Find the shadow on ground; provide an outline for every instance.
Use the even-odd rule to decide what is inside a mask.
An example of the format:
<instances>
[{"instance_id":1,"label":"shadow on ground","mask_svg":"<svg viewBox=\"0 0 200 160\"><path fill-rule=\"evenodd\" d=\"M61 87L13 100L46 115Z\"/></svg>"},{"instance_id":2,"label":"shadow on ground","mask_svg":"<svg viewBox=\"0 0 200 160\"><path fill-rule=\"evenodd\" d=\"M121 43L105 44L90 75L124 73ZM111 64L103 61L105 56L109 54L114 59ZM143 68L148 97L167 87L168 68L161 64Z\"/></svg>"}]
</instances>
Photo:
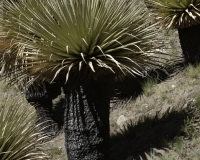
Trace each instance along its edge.
<instances>
[{"instance_id":1,"label":"shadow on ground","mask_svg":"<svg viewBox=\"0 0 200 160\"><path fill-rule=\"evenodd\" d=\"M130 98L134 99L143 94L143 90L142 88L143 84L149 80L150 79L156 79L158 84L159 83L160 83L175 75L179 72L183 70L186 66L186 64L184 62L180 61L180 62L170 67L163 69L165 68L159 68L152 70L149 71L147 77L135 76L136 77L131 76L127 76L123 81L124 82L116 82L115 86L115 90L114 97L115 97L119 100L120 99L130 99Z\"/></svg>"},{"instance_id":2,"label":"shadow on ground","mask_svg":"<svg viewBox=\"0 0 200 160\"><path fill-rule=\"evenodd\" d=\"M145 152L149 152L153 148L161 149L166 147L166 141L172 141L174 138L183 134L181 131L182 127L184 124L184 119L192 115L184 111L180 112L174 112L167 112L160 118L156 116L151 118L147 117L142 120L137 124L131 121L126 129L122 132L111 136L111 160L125 160L129 157L133 157L135 160L139 160L140 156L145 160ZM115 95L118 99L122 99L126 98L129 99L129 97L136 98L143 93L142 88L142 84L148 79L146 78L136 77L137 78L131 77L127 77L123 83L118 82L116 85L117 95ZM65 101L63 96L56 98L53 109L55 118L59 125L61 129L63 125L63 119L64 119L63 115L65 107L63 107L64 101ZM147 78L157 78L159 83L167 79L175 73L177 68L181 70L185 64L180 64L175 70L171 69L167 70L154 70L149 73L150 77Z\"/></svg>"},{"instance_id":3,"label":"shadow on ground","mask_svg":"<svg viewBox=\"0 0 200 160\"><path fill-rule=\"evenodd\" d=\"M172 113L168 113L166 112L162 118L160 118L156 116L152 118L145 118L138 123L139 124L134 124L134 122L130 122L123 132L115 133L117 134L111 136L111 160L125 160L129 157L133 157L134 159L135 160L140 160L140 156L145 160L145 152L149 152L152 148L162 149L162 148L166 147L166 142L172 141L175 137L179 136L183 136L184 134L181 130L184 124L184 119L189 118L193 115L183 111L181 112L177 112L173 111Z\"/></svg>"},{"instance_id":4,"label":"shadow on ground","mask_svg":"<svg viewBox=\"0 0 200 160\"><path fill-rule=\"evenodd\" d=\"M121 100L128 99L134 99L141 95L143 92L142 86L147 80L152 79L157 79L157 82L160 83L172 76L176 73L181 70L185 67L183 62L179 62L181 63L177 63L175 66L164 69L160 69L160 68L153 70L149 71L148 76L146 77L137 76L135 77L131 76L127 76L124 80L123 82L116 82L115 85L115 91L113 97L116 98L117 98L118 102L121 98ZM65 109L64 106L65 101L64 94L62 94L53 100L54 107L53 105L53 116L61 129L64 123L64 114L63 114Z\"/></svg>"}]
</instances>

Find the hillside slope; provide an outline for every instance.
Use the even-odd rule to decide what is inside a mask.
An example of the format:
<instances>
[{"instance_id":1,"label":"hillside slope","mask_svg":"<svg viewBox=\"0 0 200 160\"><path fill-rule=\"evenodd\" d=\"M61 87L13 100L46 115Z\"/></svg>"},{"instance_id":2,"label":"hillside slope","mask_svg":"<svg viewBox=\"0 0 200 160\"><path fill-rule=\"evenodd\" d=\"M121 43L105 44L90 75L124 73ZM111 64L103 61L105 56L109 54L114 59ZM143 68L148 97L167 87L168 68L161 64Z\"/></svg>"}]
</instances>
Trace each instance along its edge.
<instances>
[{"instance_id":1,"label":"hillside slope","mask_svg":"<svg viewBox=\"0 0 200 160\"><path fill-rule=\"evenodd\" d=\"M143 92L139 97L130 96L127 98L116 101L111 104L110 120L111 134L111 160L153 159L160 160L171 160L175 159L184 160L196 160L200 159L200 153L199 155L200 145L199 125L200 105L200 65L196 67L188 66L183 70L178 71L165 80L158 83L157 79L149 79L146 83L142 84ZM44 144L44 147L50 155L52 160L66 160L66 155L64 145L64 136L61 132L59 136ZM18 96L25 100L25 95L21 92L15 86L10 88L6 87L5 82L1 81L0 84L0 103ZM168 32L165 36L172 36L170 46L174 54L180 54L180 46L177 39L177 32ZM53 101L55 106L62 104L62 97L65 95L62 95ZM58 111L57 115L61 117L62 111ZM130 88L134 88L134 86L127 86Z\"/></svg>"}]
</instances>

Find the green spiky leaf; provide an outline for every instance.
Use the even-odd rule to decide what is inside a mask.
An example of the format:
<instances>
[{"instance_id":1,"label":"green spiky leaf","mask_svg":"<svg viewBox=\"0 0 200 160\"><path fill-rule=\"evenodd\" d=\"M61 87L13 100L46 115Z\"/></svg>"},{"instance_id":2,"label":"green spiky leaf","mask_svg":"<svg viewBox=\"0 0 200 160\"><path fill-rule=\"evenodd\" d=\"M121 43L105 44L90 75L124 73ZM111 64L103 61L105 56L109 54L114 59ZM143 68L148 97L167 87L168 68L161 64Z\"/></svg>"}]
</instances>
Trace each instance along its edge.
<instances>
[{"instance_id":1,"label":"green spiky leaf","mask_svg":"<svg viewBox=\"0 0 200 160\"><path fill-rule=\"evenodd\" d=\"M151 8L155 15L157 20L158 19L161 20L162 26L163 27L168 29L171 28L186 28L190 27L194 25L200 24L200 0L145 0L148 6Z\"/></svg>"},{"instance_id":2,"label":"green spiky leaf","mask_svg":"<svg viewBox=\"0 0 200 160\"><path fill-rule=\"evenodd\" d=\"M9 102L3 102L0 106L0 159L3 160L25 159L34 160L49 158L50 157L46 154L40 151L40 149L37 149L39 143L41 143L44 138L46 138L42 132L41 124L36 124L37 120L33 108L29 107L25 106L24 105L19 99L14 98L13 101Z\"/></svg>"},{"instance_id":3,"label":"green spiky leaf","mask_svg":"<svg viewBox=\"0 0 200 160\"><path fill-rule=\"evenodd\" d=\"M154 25L150 25L149 14L144 4L137 0L128 2L125 0L76 0L53 0L49 1L45 0L17 0L19 1L10 3L6 1L4 4L4 15L0 22L2 28L2 32L6 33L6 38L10 37L10 48L3 52L2 64L6 64L5 72L12 73L12 80L20 80L30 78L32 82L36 80L43 81L49 81L51 82L57 78L65 78L65 82L70 79L85 80L92 77L97 78L108 74L139 75L143 76L146 70L158 65L160 60L160 51L155 50L155 45L160 43L159 35ZM16 63L10 63L13 58ZM14 57L9 59L4 57ZM157 45L158 49L161 45Z\"/></svg>"}]
</instances>

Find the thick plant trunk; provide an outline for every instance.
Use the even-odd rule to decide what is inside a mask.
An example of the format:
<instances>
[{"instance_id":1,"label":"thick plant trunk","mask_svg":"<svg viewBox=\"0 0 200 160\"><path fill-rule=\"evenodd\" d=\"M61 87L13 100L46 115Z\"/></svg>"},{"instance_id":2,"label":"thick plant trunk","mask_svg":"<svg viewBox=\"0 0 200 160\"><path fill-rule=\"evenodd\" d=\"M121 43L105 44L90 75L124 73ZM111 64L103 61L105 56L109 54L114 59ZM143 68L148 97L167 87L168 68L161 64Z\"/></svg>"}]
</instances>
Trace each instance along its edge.
<instances>
[{"instance_id":1,"label":"thick plant trunk","mask_svg":"<svg viewBox=\"0 0 200 160\"><path fill-rule=\"evenodd\" d=\"M66 106L65 115L65 123L64 121L65 129L65 140L66 140L65 144L67 152L68 160L109 160L110 133L109 120L110 98L112 94L113 88L113 81L105 80L99 80L97 81L92 81L69 90L68 87L65 87L66 101L65 108Z\"/></svg>"},{"instance_id":2,"label":"thick plant trunk","mask_svg":"<svg viewBox=\"0 0 200 160\"><path fill-rule=\"evenodd\" d=\"M32 86L29 89L26 94L26 98L29 103L30 103L35 107L38 120L39 123L43 123L42 127L46 129L44 130L48 136L51 136L48 138L52 138L56 136L60 129L60 126L55 118L53 111L53 104L52 99L56 98L57 96L61 94L61 86L57 84L52 85L48 84L44 84L46 85L36 87Z\"/></svg>"},{"instance_id":3,"label":"thick plant trunk","mask_svg":"<svg viewBox=\"0 0 200 160\"><path fill-rule=\"evenodd\" d=\"M178 29L180 42L183 53L185 60L186 64L195 64L200 62L200 25L196 25L188 28Z\"/></svg>"}]
</instances>

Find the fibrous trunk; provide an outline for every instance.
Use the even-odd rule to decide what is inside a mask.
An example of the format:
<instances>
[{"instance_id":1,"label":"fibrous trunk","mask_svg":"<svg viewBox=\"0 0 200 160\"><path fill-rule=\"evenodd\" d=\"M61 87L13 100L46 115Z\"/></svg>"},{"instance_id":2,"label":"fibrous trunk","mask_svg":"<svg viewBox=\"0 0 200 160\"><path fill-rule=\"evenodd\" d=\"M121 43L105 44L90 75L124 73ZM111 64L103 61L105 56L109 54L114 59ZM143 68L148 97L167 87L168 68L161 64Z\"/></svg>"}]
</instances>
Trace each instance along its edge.
<instances>
[{"instance_id":1,"label":"fibrous trunk","mask_svg":"<svg viewBox=\"0 0 200 160\"><path fill-rule=\"evenodd\" d=\"M26 94L26 98L29 103L30 103L35 107L38 120L39 123L42 123L42 128L43 126L45 133L50 137L48 138L52 138L56 136L60 129L60 123L59 125L54 115L53 108L52 109L53 105L52 99L56 98L57 96L61 94L61 86L57 84L51 85L46 83L41 86L31 86L28 90Z\"/></svg>"},{"instance_id":2,"label":"fibrous trunk","mask_svg":"<svg viewBox=\"0 0 200 160\"><path fill-rule=\"evenodd\" d=\"M67 152L68 160L109 160L109 146L110 136L109 117L110 99L113 89L113 81L105 80L100 80L96 81L94 80L78 86L72 89L65 86L66 101L65 108L66 106L65 115L65 136L66 140L65 144Z\"/></svg>"},{"instance_id":3,"label":"fibrous trunk","mask_svg":"<svg viewBox=\"0 0 200 160\"><path fill-rule=\"evenodd\" d=\"M186 64L195 64L199 62L200 62L200 25L196 25L188 28L178 29L180 42L182 50L185 60Z\"/></svg>"}]
</instances>

